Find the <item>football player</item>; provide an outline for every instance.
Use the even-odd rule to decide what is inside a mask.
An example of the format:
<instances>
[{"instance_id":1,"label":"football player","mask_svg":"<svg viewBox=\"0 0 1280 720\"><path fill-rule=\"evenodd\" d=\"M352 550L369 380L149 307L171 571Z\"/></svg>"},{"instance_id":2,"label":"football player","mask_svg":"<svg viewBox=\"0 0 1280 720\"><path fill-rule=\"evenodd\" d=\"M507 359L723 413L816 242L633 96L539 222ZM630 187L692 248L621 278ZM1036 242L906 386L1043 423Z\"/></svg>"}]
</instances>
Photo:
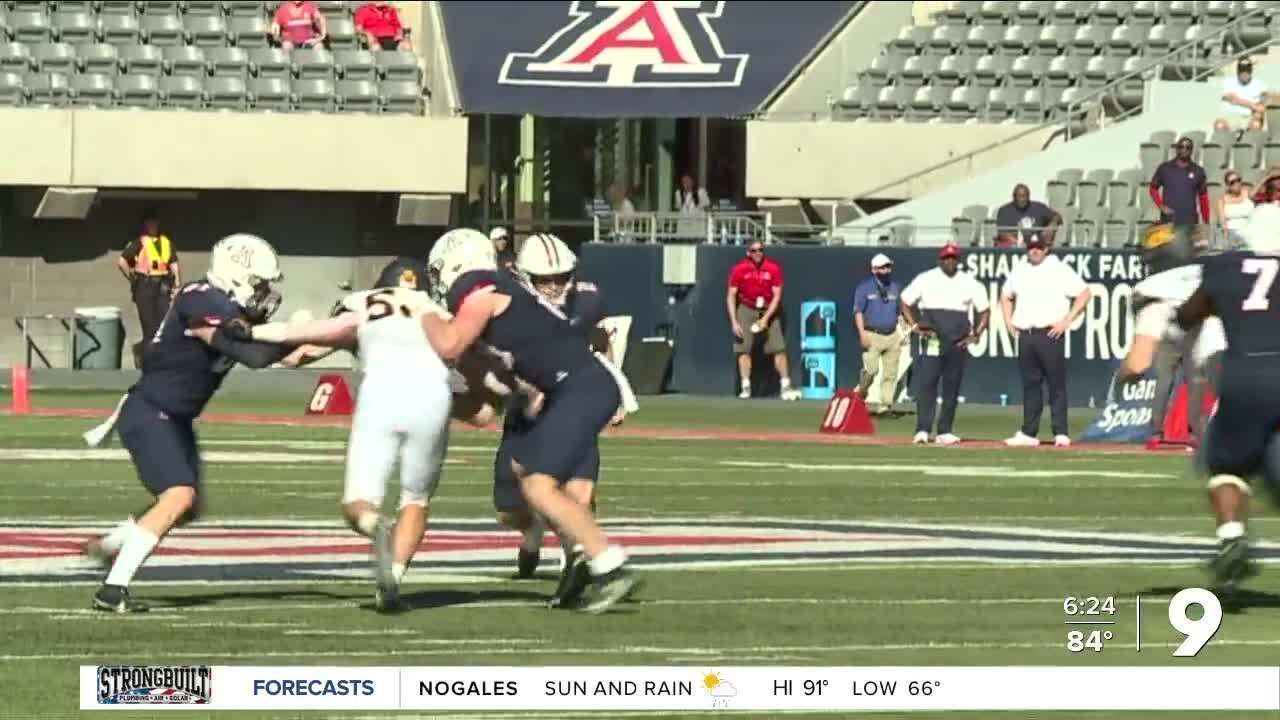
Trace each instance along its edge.
<instances>
[{"instance_id":1,"label":"football player","mask_svg":"<svg viewBox=\"0 0 1280 720\"><path fill-rule=\"evenodd\" d=\"M616 374L597 359L563 309L515 275L499 271L492 243L475 229L455 229L440 238L429 253L428 266L433 294L446 300L451 320L427 313L421 320L431 342L445 359L457 359L478 340L511 357L513 371L541 393L541 408L527 425L509 432L507 443L523 495L533 509L581 545L595 589L583 609L593 613L603 612L632 594L640 582L626 567L626 552L619 546L610 544L587 507L566 492L566 486L590 454L599 434L615 415L622 399Z\"/></svg>"},{"instance_id":2,"label":"football player","mask_svg":"<svg viewBox=\"0 0 1280 720\"><path fill-rule=\"evenodd\" d=\"M582 342L604 356L604 362L612 362L609 351L608 332L597 326L604 316L601 297L595 284L575 280L576 256L562 240L552 234L535 234L525 241L517 257L516 268L538 293L562 309L572 327L578 330ZM511 439L518 437L532 420L523 412L507 412L502 440L495 458L494 503L499 523L523 533L523 540L517 555L517 578L531 578L538 567L545 524L541 516L531 511L520 490L519 482L512 468ZM589 583L589 575L581 559L581 549L567 533L558 533L563 551L560 583L550 602L551 607L565 607L575 602ZM595 512L600 462L598 442L594 442L563 488L571 498ZM610 421L611 426L621 423L628 409L626 400Z\"/></svg>"},{"instance_id":3,"label":"football player","mask_svg":"<svg viewBox=\"0 0 1280 720\"><path fill-rule=\"evenodd\" d=\"M342 300L332 317L299 324L270 323L252 328L251 338L295 345L307 356L297 362L318 358L340 348L358 354L363 372L348 444L342 514L352 529L374 542L375 608L381 612L398 612L404 608L398 596L401 582L426 531L430 501L437 489L447 446L451 401L449 370L427 341L418 317L438 309L425 292L418 290L418 278L426 278L420 262L400 258L386 267L372 290L354 293ZM380 513L387 483L398 459L400 474L399 516L394 524Z\"/></svg>"},{"instance_id":4,"label":"football player","mask_svg":"<svg viewBox=\"0 0 1280 720\"><path fill-rule=\"evenodd\" d=\"M124 522L103 537L85 544L84 552L111 567L103 585L96 592L92 605L97 610L122 613L147 611L147 605L132 598L128 588L138 569L171 529L189 523L199 515L202 474L200 454L193 424L236 362L253 368L267 367L289 351L281 346L246 341L233 330L266 321L279 306L280 296L271 285L282 278L275 248L258 236L238 233L221 239L212 249L207 277L184 285L177 293L144 358L140 380L128 391L112 418L92 432L101 440L116 430L129 453L142 484L155 499L141 514Z\"/></svg>"}]
</instances>

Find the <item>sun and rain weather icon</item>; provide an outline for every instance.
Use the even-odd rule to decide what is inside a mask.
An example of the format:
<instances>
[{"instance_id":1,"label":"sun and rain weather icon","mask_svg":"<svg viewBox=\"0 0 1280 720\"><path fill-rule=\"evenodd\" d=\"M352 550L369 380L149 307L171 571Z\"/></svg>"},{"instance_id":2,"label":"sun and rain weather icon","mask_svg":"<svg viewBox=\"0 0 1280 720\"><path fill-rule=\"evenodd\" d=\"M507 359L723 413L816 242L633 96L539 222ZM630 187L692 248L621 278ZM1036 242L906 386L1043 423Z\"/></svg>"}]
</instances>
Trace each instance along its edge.
<instances>
[{"instance_id":1,"label":"sun and rain weather icon","mask_svg":"<svg viewBox=\"0 0 1280 720\"><path fill-rule=\"evenodd\" d=\"M738 694L736 687L730 682L721 678L718 674L713 672L713 673L704 674L703 681L704 687L712 698L712 703L713 707L727 707L730 699Z\"/></svg>"}]
</instances>

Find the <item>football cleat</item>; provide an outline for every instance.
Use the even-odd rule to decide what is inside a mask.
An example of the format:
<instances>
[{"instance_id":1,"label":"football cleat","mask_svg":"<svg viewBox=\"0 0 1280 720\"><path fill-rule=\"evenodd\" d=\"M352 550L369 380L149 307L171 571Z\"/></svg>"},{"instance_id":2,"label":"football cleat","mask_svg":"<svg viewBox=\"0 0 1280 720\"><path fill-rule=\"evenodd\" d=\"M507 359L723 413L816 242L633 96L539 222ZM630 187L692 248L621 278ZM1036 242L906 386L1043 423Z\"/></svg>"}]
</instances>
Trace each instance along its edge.
<instances>
[{"instance_id":1,"label":"football cleat","mask_svg":"<svg viewBox=\"0 0 1280 720\"><path fill-rule=\"evenodd\" d=\"M374 529L374 553L375 607L380 612L394 612L399 606L399 587L392 568L394 558L393 537L393 523L386 518L382 518Z\"/></svg>"},{"instance_id":2,"label":"football cleat","mask_svg":"<svg viewBox=\"0 0 1280 720\"><path fill-rule=\"evenodd\" d=\"M594 580L593 592L589 600L583 605L582 610L587 613L598 614L606 612L616 604L625 600L635 593L642 585L642 581L632 573L624 565Z\"/></svg>"},{"instance_id":3,"label":"football cleat","mask_svg":"<svg viewBox=\"0 0 1280 720\"><path fill-rule=\"evenodd\" d=\"M103 584L94 596L92 605L93 609L104 612L123 613L137 613L146 612L150 609L147 604L134 600L126 587Z\"/></svg>"},{"instance_id":4,"label":"football cleat","mask_svg":"<svg viewBox=\"0 0 1280 720\"><path fill-rule=\"evenodd\" d=\"M81 547L81 554L86 558L99 566L104 570L109 571L115 559L116 555L107 551L103 546L100 539L95 539L84 542Z\"/></svg>"},{"instance_id":5,"label":"football cleat","mask_svg":"<svg viewBox=\"0 0 1280 720\"><path fill-rule=\"evenodd\" d=\"M1220 587L1231 587L1259 573L1257 567L1252 559L1248 542L1245 536L1224 541L1220 545L1215 557L1210 561L1209 570L1213 575L1215 584Z\"/></svg>"},{"instance_id":6,"label":"football cleat","mask_svg":"<svg viewBox=\"0 0 1280 720\"><path fill-rule=\"evenodd\" d=\"M527 550L523 547L518 548L517 565L517 579L532 579L540 563L541 556L540 549Z\"/></svg>"},{"instance_id":7,"label":"football cleat","mask_svg":"<svg viewBox=\"0 0 1280 720\"><path fill-rule=\"evenodd\" d=\"M583 593L591 582L590 571L584 555L580 552L572 552L562 570L560 580L556 590L548 603L549 608L566 608L576 606Z\"/></svg>"}]
</instances>

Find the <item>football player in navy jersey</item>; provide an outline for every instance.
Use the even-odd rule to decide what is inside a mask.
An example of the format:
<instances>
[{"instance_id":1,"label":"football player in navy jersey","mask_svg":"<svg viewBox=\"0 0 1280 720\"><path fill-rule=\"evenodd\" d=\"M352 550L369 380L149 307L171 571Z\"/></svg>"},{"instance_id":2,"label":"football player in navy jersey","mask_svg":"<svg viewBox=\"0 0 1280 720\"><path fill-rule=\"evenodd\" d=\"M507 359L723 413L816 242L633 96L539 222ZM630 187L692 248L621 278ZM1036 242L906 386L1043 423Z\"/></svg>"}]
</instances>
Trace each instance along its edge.
<instances>
[{"instance_id":1,"label":"football player in navy jersey","mask_svg":"<svg viewBox=\"0 0 1280 720\"><path fill-rule=\"evenodd\" d=\"M565 490L595 446L599 434L616 414L622 397L614 371L598 360L562 308L537 292L530 283L512 274L498 270L493 246L485 236L472 229L455 229L440 238L430 252L428 266L433 293L444 299L453 319L425 315L421 321L433 346L447 360L457 359L478 340L510 356L513 372L541 393L540 406L525 427L508 432L507 444L523 495L534 510L581 545L595 587L583 610L602 613L634 592L640 582L626 567L626 554L620 546L610 544L588 508Z\"/></svg>"},{"instance_id":2,"label":"football player in navy jersey","mask_svg":"<svg viewBox=\"0 0 1280 720\"><path fill-rule=\"evenodd\" d=\"M575 280L576 256L558 237L548 234L534 234L525 241L517 258L516 269L541 295L561 308L584 343L608 359L608 334L598 325L604 316L602 299L595 284ZM517 578L532 578L540 561L542 540L546 527L542 517L531 511L520 490L520 485L512 467L511 445L531 421L522 412L508 412L494 467L494 505L500 523L522 533L523 539L517 555ZM559 533L563 552L560 582L550 601L551 607L567 607L577 601L589 582L589 574L581 556L582 550L566 533ZM600 462L598 443L593 444L564 487L567 494L577 502L595 511L595 491L599 476ZM619 424L627 411L621 407L611 420L611 424Z\"/></svg>"},{"instance_id":3,"label":"football player in navy jersey","mask_svg":"<svg viewBox=\"0 0 1280 720\"><path fill-rule=\"evenodd\" d=\"M85 547L85 553L101 562L111 561L109 575L92 600L94 609L112 612L142 612L148 607L130 597L128 587L138 569L170 530L198 517L202 474L199 450L193 424L235 363L261 369L279 360L290 350L283 346L234 339L222 329L234 324L262 323L278 308L280 297L271 284L282 278L277 255L272 245L255 235L237 234L223 238L211 249L209 274L202 280L186 284L177 293L145 356L140 379L130 390L101 434L117 431L135 466L141 483L156 498L146 510Z\"/></svg>"}]
</instances>

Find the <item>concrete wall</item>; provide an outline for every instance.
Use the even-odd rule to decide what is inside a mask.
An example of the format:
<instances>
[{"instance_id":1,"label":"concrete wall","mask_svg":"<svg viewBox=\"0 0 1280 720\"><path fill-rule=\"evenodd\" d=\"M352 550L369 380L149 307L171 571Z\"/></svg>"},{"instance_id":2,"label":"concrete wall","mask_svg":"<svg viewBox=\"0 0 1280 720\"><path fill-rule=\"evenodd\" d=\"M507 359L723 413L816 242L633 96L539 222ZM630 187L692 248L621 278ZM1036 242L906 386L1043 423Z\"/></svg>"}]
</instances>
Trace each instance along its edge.
<instances>
[{"instance_id":1,"label":"concrete wall","mask_svg":"<svg viewBox=\"0 0 1280 720\"><path fill-rule=\"evenodd\" d=\"M463 118L163 111L76 110L0 108L0 185L55 185L101 187L359 191L388 191L426 193L461 193L465 191L467 121ZM395 137L395 147L389 150L381 140Z\"/></svg>"},{"instance_id":2,"label":"concrete wall","mask_svg":"<svg viewBox=\"0 0 1280 720\"><path fill-rule=\"evenodd\" d=\"M838 99L857 73L869 66L887 41L895 37L900 28L911 24L911 4L895 2L868 2L861 5L853 16L799 72L762 114L764 118L774 120L806 120L829 117L828 97Z\"/></svg>"},{"instance_id":3,"label":"concrete wall","mask_svg":"<svg viewBox=\"0 0 1280 720\"><path fill-rule=\"evenodd\" d=\"M134 236L144 204L159 207L166 233L175 241L184 279L198 279L207 269L207 250L222 236L235 232L255 232L272 242L283 257L283 317L302 308L323 316L343 294L337 283L348 282L366 288L389 258L401 254L424 256L444 228L399 227L394 224L395 196L349 193L279 193L204 191L195 200L152 203L138 200L102 200L84 221L40 220L17 216L12 209L12 193L0 192L0 286L4 288L0 308L0 366L26 360L14 319L23 314L68 313L77 307L110 305L122 308L126 331L125 367L132 366L127 347L139 338L139 329L126 284L114 267L120 249ZM66 365L66 333L56 322L42 322L32 326L35 341L55 367ZM347 365L350 361L342 355L335 364ZM44 367L37 358L32 365Z\"/></svg>"},{"instance_id":4,"label":"concrete wall","mask_svg":"<svg viewBox=\"0 0 1280 720\"><path fill-rule=\"evenodd\" d=\"M947 159L1026 132L1030 126L1015 124L940 124L820 121L812 122L749 121L747 125L747 155L746 194L752 197L853 198L886 182L929 167ZM964 181L1016 158L1036 154L1052 132L1047 129L1031 133L997 150L876 194L888 198L915 198L954 183Z\"/></svg>"}]
</instances>

